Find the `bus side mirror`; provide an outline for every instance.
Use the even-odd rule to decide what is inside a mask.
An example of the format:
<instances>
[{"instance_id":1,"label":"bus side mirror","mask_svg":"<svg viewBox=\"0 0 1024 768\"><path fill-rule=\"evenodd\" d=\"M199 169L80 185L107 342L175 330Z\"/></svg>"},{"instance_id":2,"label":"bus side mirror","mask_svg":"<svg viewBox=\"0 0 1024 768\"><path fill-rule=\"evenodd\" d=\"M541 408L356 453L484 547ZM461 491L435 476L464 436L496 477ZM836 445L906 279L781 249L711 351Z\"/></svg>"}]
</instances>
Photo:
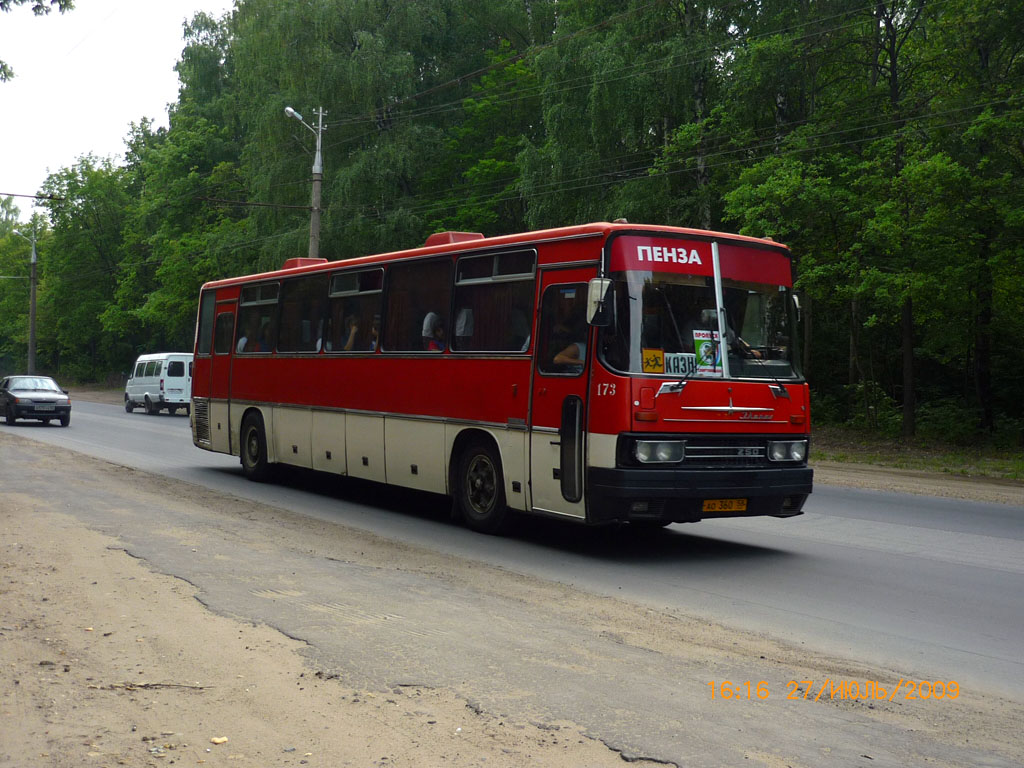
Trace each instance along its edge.
<instances>
[{"instance_id":1,"label":"bus side mirror","mask_svg":"<svg viewBox=\"0 0 1024 768\"><path fill-rule=\"evenodd\" d=\"M589 281L587 301L587 321L591 326L606 327L611 324L611 291L612 281L608 278L594 278Z\"/></svg>"},{"instance_id":2,"label":"bus side mirror","mask_svg":"<svg viewBox=\"0 0 1024 768\"><path fill-rule=\"evenodd\" d=\"M798 323L800 322L802 313L801 302L800 298L798 294L795 293L791 296L795 312L795 317Z\"/></svg>"}]
</instances>

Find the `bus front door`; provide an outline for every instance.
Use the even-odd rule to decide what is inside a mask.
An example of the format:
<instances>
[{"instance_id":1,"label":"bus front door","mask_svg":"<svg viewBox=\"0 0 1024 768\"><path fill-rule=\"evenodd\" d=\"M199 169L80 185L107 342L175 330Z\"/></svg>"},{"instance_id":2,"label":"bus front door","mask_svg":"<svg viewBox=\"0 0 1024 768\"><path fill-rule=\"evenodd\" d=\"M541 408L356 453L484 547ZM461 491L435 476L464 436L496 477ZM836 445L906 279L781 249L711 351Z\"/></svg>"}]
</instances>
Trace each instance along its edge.
<instances>
[{"instance_id":1,"label":"bus front door","mask_svg":"<svg viewBox=\"0 0 1024 768\"><path fill-rule=\"evenodd\" d=\"M210 399L209 401L210 441L212 450L231 453L230 420L230 386L235 320L234 299L230 303L218 301L214 335L214 341L211 365Z\"/></svg>"},{"instance_id":2,"label":"bus front door","mask_svg":"<svg viewBox=\"0 0 1024 768\"><path fill-rule=\"evenodd\" d=\"M584 497L584 466L587 375L591 361L591 333L585 317L587 282L593 275L593 269L573 269L545 270L542 274L541 308L534 369L530 432L531 497L533 510L582 519L586 516Z\"/></svg>"}]
</instances>

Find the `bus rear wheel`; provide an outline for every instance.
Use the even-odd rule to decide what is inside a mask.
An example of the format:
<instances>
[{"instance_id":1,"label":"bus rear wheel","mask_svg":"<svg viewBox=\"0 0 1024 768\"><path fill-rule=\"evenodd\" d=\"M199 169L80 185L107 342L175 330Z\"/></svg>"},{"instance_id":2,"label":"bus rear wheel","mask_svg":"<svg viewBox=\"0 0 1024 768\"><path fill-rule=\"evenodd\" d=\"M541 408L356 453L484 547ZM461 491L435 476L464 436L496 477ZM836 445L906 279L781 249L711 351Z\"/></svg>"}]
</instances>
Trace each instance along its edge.
<instances>
[{"instance_id":1,"label":"bus rear wheel","mask_svg":"<svg viewBox=\"0 0 1024 768\"><path fill-rule=\"evenodd\" d=\"M479 532L491 534L499 533L505 526L508 516L500 458L495 448L487 442L479 440L468 445L461 455L459 464L457 498L464 521L469 528Z\"/></svg>"},{"instance_id":2,"label":"bus rear wheel","mask_svg":"<svg viewBox=\"0 0 1024 768\"><path fill-rule=\"evenodd\" d=\"M242 423L240 439L240 458L243 472L248 479L257 482L261 482L269 478L270 470L270 465L267 459L267 450L265 432L262 417L258 414L254 413L246 416Z\"/></svg>"}]
</instances>

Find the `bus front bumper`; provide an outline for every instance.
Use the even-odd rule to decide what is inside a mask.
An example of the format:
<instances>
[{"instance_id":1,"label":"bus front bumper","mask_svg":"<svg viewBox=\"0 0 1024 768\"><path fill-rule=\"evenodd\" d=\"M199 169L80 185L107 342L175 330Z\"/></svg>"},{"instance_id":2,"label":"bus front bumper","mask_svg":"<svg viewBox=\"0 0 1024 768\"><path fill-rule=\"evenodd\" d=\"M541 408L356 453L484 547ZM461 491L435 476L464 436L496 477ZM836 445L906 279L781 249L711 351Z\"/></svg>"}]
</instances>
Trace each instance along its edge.
<instances>
[{"instance_id":1,"label":"bus front bumper","mask_svg":"<svg viewBox=\"0 0 1024 768\"><path fill-rule=\"evenodd\" d=\"M705 469L591 468L588 473L588 523L624 522L696 522L702 519L757 516L789 517L801 514L804 503L812 490L813 469L805 466L709 470ZM730 503L705 505L706 501L730 500ZM732 507L723 510L708 507Z\"/></svg>"}]
</instances>

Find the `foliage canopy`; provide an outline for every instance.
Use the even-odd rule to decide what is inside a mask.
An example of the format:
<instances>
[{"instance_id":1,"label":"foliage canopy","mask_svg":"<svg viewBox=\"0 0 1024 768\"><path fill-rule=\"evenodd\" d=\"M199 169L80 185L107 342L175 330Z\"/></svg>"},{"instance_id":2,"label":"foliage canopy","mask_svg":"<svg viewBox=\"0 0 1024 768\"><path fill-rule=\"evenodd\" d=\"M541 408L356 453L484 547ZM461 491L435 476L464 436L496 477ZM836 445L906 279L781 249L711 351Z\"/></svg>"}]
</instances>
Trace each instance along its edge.
<instances>
[{"instance_id":1,"label":"foliage canopy","mask_svg":"<svg viewBox=\"0 0 1024 768\"><path fill-rule=\"evenodd\" d=\"M123 166L87 157L49 177L44 190L65 199L46 202L48 221L40 236L42 328L39 360L54 372L91 379L124 370L138 352L191 346L198 287L206 280L272 268L306 251L312 135L281 111L326 108L321 253L335 259L412 246L439 229L467 229L494 234L613 218L729 230L783 240L793 248L808 321L806 370L821 418L909 434L962 424L965 441L999 425L1024 425L1024 374L1017 349L1024 346L1024 150L1024 0L888 0L866 5L788 0L752 4L706 0L528 0L391 2L387 0L236 0L234 11L220 20L201 13L185 25L179 94L166 129L132 125ZM13 367L24 359L23 282L0 282L0 363ZM0 227L0 272L23 272L25 244Z\"/></svg>"}]
</instances>

